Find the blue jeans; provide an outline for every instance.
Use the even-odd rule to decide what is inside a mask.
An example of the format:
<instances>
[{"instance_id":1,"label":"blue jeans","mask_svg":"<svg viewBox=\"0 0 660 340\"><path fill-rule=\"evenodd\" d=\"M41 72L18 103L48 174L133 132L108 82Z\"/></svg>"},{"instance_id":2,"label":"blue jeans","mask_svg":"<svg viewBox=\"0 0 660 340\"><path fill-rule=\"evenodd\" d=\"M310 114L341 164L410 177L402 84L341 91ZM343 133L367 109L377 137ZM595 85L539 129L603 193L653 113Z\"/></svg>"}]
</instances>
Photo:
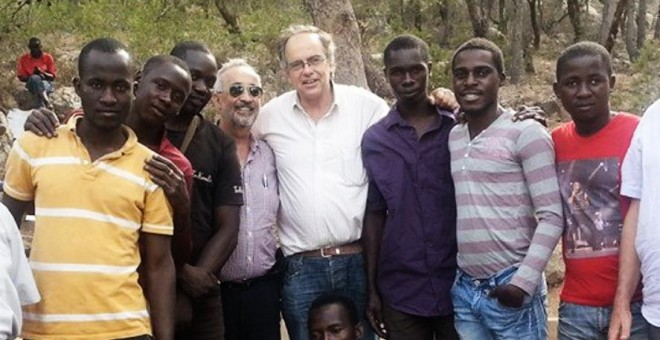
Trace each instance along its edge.
<instances>
[{"instance_id":1,"label":"blue jeans","mask_svg":"<svg viewBox=\"0 0 660 340\"><path fill-rule=\"evenodd\" d=\"M469 340L511 339L544 340L548 337L546 303L547 288L544 278L533 296L527 296L521 308L512 308L501 305L497 299L489 297L490 292L497 287L508 283L516 272L517 267L510 267L484 279L476 279L459 269L451 292L454 309L455 327L461 339Z\"/></svg>"},{"instance_id":2,"label":"blue jeans","mask_svg":"<svg viewBox=\"0 0 660 340\"><path fill-rule=\"evenodd\" d=\"M53 86L51 81L46 80L42 79L39 75L31 75L26 84L26 89L32 94L36 96L39 102L39 107L44 107L45 103L42 98L43 93L45 92L49 94L53 92Z\"/></svg>"},{"instance_id":3,"label":"blue jeans","mask_svg":"<svg viewBox=\"0 0 660 340\"><path fill-rule=\"evenodd\" d=\"M307 326L308 310L314 300L320 296L330 293L343 295L351 299L357 307L365 333L363 339L376 339L366 319L366 279L362 254L350 255L333 256L328 258L318 257L305 257L298 255L293 255L286 258L286 269L284 274L282 295L283 315L289 336L291 340L307 340L309 335Z\"/></svg>"},{"instance_id":4,"label":"blue jeans","mask_svg":"<svg viewBox=\"0 0 660 340\"><path fill-rule=\"evenodd\" d=\"M609 327L609 323L612 311L612 307L594 307L574 304L565 302L561 302L559 308L559 315L558 338L561 340L590 340L607 339ZM630 307L632 316L631 335L630 340L646 340L648 337L646 322L641 313L641 302L631 303Z\"/></svg>"}]
</instances>

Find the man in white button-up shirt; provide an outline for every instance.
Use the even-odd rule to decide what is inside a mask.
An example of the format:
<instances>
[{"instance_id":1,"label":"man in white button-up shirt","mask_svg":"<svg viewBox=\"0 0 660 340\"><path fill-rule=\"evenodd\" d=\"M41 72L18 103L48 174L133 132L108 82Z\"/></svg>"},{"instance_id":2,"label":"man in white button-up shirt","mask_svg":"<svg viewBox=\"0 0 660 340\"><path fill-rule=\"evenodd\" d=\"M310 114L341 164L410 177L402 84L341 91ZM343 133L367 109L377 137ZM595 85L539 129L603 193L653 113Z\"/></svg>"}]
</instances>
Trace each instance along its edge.
<instances>
[{"instance_id":1,"label":"man in white button-up shirt","mask_svg":"<svg viewBox=\"0 0 660 340\"><path fill-rule=\"evenodd\" d=\"M363 134L369 127L387 114L389 107L383 100L365 89L337 84L331 80L335 65L334 56L335 47L330 35L313 26L294 26L284 31L279 47L279 57L287 79L294 89L272 100L264 106L254 127L255 133L269 144L275 154L281 201L281 210L279 218L281 245L287 258L282 295L284 317L291 340L307 339L307 313L312 301L323 293L334 292L350 297L357 304L362 320L365 314L366 286L360 238L367 194L367 177L361 161L360 145ZM373 333L369 330L363 338L374 338Z\"/></svg>"},{"instance_id":2,"label":"man in white button-up shirt","mask_svg":"<svg viewBox=\"0 0 660 340\"><path fill-rule=\"evenodd\" d=\"M629 339L631 331L631 318L630 303L641 278L643 285L643 297L642 314L648 325L648 335L651 340L660 339L660 257L660 208L660 188L657 183L660 172L660 154L657 149L660 144L660 99L646 110L634 134L622 166L622 177L621 194L632 199L630 206L625 218L621 237L620 254L619 279L610 324L609 339Z\"/></svg>"}]
</instances>

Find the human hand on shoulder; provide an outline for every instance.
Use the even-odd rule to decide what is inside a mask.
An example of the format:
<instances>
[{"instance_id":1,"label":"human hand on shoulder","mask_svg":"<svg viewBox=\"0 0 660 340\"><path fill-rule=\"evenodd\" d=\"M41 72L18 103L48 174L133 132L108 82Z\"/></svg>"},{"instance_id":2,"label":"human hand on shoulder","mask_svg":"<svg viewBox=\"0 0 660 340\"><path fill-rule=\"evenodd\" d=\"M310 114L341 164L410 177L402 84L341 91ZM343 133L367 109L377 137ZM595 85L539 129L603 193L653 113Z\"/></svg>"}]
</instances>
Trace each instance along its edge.
<instances>
[{"instance_id":1,"label":"human hand on shoulder","mask_svg":"<svg viewBox=\"0 0 660 340\"><path fill-rule=\"evenodd\" d=\"M449 89L440 87L433 90L429 97L431 103L441 109L452 112L457 113L460 109L460 105L459 105L453 92Z\"/></svg>"},{"instance_id":2,"label":"human hand on shoulder","mask_svg":"<svg viewBox=\"0 0 660 340\"><path fill-rule=\"evenodd\" d=\"M524 106L520 106L514 114L512 118L513 121L521 121L529 119L532 119L538 122L545 127L548 127L546 115L542 108L535 106L528 107L523 105Z\"/></svg>"},{"instance_id":3,"label":"human hand on shoulder","mask_svg":"<svg viewBox=\"0 0 660 340\"><path fill-rule=\"evenodd\" d=\"M170 204L175 209L189 209L190 204L190 200L187 189L184 175L180 169L170 160L162 156L155 154L151 159L147 160L144 168L149 174L152 180L163 189Z\"/></svg>"},{"instance_id":4,"label":"human hand on shoulder","mask_svg":"<svg viewBox=\"0 0 660 340\"><path fill-rule=\"evenodd\" d=\"M25 131L29 131L39 136L44 136L48 138L56 137L57 135L56 129L60 124L58 117L53 111L47 108L39 108L32 111L25 121L24 128Z\"/></svg>"}]
</instances>

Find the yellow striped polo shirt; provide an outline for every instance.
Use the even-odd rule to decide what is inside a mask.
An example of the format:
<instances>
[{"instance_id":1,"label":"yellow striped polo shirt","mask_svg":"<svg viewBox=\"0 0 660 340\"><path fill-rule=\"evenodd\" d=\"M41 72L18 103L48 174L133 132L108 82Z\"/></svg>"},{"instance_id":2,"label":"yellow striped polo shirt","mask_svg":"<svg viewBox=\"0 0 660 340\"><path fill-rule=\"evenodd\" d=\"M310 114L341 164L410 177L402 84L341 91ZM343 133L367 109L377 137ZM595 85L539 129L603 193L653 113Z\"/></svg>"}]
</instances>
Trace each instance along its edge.
<instances>
[{"instance_id":1,"label":"yellow striped polo shirt","mask_svg":"<svg viewBox=\"0 0 660 340\"><path fill-rule=\"evenodd\" d=\"M171 211L163 191L151 181L143 168L146 160L152 157L153 152L137 142L135 134L128 128L123 129L129 138L120 149L91 162L88 152L75 132L78 117L58 129L58 138L48 139L27 132L14 144L8 159L4 189L5 193L18 200L35 202L36 221L30 263L42 298L39 303L24 308L23 337L31 339L114 339L152 333L146 300L138 281L137 267L140 263L138 240L141 232L169 235L173 232Z\"/></svg>"}]
</instances>

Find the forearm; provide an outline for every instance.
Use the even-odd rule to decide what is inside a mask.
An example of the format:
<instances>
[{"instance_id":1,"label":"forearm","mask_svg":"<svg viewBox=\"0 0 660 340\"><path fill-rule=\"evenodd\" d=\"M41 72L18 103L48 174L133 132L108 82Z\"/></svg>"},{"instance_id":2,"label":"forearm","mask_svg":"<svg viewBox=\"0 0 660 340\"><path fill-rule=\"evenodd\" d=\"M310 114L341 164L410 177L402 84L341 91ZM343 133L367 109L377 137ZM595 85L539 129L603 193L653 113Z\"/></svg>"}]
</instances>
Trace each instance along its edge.
<instances>
[{"instance_id":1,"label":"forearm","mask_svg":"<svg viewBox=\"0 0 660 340\"><path fill-rule=\"evenodd\" d=\"M562 231L561 222L558 216L550 221L540 220L531 241L528 251L519 267L517 272L511 280L511 284L523 289L528 295L533 295L536 290L546 266L552 255L553 251L561 236Z\"/></svg>"},{"instance_id":2,"label":"forearm","mask_svg":"<svg viewBox=\"0 0 660 340\"><path fill-rule=\"evenodd\" d=\"M175 301L175 271L174 264L171 257L168 253L167 256L162 256L154 263L149 263L145 274L146 282L146 290L145 294L149 304L151 320L154 338L159 340L166 339L174 339Z\"/></svg>"},{"instance_id":3,"label":"forearm","mask_svg":"<svg viewBox=\"0 0 660 340\"><path fill-rule=\"evenodd\" d=\"M385 211L367 211L365 214L363 229L361 239L363 244L366 263L367 285L369 294L373 294L378 292L377 287L377 281L378 261L380 250L380 245L382 237L382 230L384 226L386 215Z\"/></svg>"},{"instance_id":4,"label":"forearm","mask_svg":"<svg viewBox=\"0 0 660 340\"><path fill-rule=\"evenodd\" d=\"M554 161L555 157L551 140L544 128L540 125L532 130L526 130L527 134L520 141L520 155L522 162L522 169L531 201L533 212L532 218L537 220L529 247L523 260L512 280L512 284L522 289L528 294L533 295L541 281L541 277L554 249L562 234L564 222L560 194Z\"/></svg>"},{"instance_id":5,"label":"forearm","mask_svg":"<svg viewBox=\"0 0 660 340\"><path fill-rule=\"evenodd\" d=\"M14 219L16 225L20 228L23 216L27 208L32 202L30 201L22 201L14 198L5 192L2 196L2 202L9 211Z\"/></svg>"},{"instance_id":6,"label":"forearm","mask_svg":"<svg viewBox=\"0 0 660 340\"><path fill-rule=\"evenodd\" d=\"M172 240L172 255L177 272L191 257L192 253L192 236L190 216L190 208L179 208L174 210L173 214L174 232Z\"/></svg>"},{"instance_id":7,"label":"forearm","mask_svg":"<svg viewBox=\"0 0 660 340\"><path fill-rule=\"evenodd\" d=\"M240 206L221 206L216 209L216 220L217 226L214 234L202 250L198 259L195 265L204 268L212 273L217 273L234 251L238 241L239 221Z\"/></svg>"},{"instance_id":8,"label":"forearm","mask_svg":"<svg viewBox=\"0 0 660 340\"><path fill-rule=\"evenodd\" d=\"M614 304L622 306L628 306L638 286L641 277L640 268L640 262L635 249L635 241L637 229L639 210L639 200L633 200L630 205L629 209L625 218L621 236L621 241L619 249L619 269L617 289Z\"/></svg>"}]
</instances>

